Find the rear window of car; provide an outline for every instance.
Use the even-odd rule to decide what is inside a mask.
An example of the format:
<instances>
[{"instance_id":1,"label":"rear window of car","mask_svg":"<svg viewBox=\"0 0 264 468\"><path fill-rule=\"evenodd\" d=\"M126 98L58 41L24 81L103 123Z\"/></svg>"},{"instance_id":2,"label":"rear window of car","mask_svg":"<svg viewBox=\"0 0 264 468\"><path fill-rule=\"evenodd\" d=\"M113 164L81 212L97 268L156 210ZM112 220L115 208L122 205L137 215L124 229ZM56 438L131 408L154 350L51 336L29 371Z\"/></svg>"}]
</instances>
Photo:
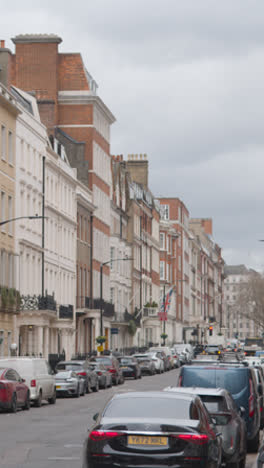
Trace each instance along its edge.
<instances>
[{"instance_id":1,"label":"rear window of car","mask_svg":"<svg viewBox=\"0 0 264 468\"><path fill-rule=\"evenodd\" d=\"M197 412L195 415L194 407L190 401L181 399L179 400L168 398L131 397L132 398L121 398L112 400L105 410L103 415L104 417L125 418L141 418L184 419L197 419ZM154 407L156 411L152 411Z\"/></svg>"},{"instance_id":2,"label":"rear window of car","mask_svg":"<svg viewBox=\"0 0 264 468\"><path fill-rule=\"evenodd\" d=\"M95 358L96 362L100 363L100 362L104 364L105 365L109 366L110 365L111 367L112 363L112 362L111 358L103 357L99 357L101 358Z\"/></svg>"},{"instance_id":3,"label":"rear window of car","mask_svg":"<svg viewBox=\"0 0 264 468\"><path fill-rule=\"evenodd\" d=\"M212 368L214 369L206 368L199 368L195 369L191 367L189 368L184 368L184 373L183 386L186 387L193 387L191 386L214 388L223 388L230 392L233 395L240 393L244 388L248 386L248 376L247 369L241 368L225 369L227 368Z\"/></svg>"},{"instance_id":4,"label":"rear window of car","mask_svg":"<svg viewBox=\"0 0 264 468\"><path fill-rule=\"evenodd\" d=\"M227 407L225 398L220 396L215 396L201 395L200 397L202 400L208 411L211 413L225 412L229 409Z\"/></svg>"},{"instance_id":5,"label":"rear window of car","mask_svg":"<svg viewBox=\"0 0 264 468\"><path fill-rule=\"evenodd\" d=\"M79 364L74 364L58 363L56 367L57 370L79 370L83 368L83 366Z\"/></svg>"},{"instance_id":6,"label":"rear window of car","mask_svg":"<svg viewBox=\"0 0 264 468\"><path fill-rule=\"evenodd\" d=\"M126 364L124 365L129 364L133 364L133 360L128 358L122 358L118 361L122 364Z\"/></svg>"},{"instance_id":7,"label":"rear window of car","mask_svg":"<svg viewBox=\"0 0 264 468\"><path fill-rule=\"evenodd\" d=\"M62 379L66 379L70 377L71 376L70 372L58 372L56 375L56 379L58 378Z\"/></svg>"}]
</instances>

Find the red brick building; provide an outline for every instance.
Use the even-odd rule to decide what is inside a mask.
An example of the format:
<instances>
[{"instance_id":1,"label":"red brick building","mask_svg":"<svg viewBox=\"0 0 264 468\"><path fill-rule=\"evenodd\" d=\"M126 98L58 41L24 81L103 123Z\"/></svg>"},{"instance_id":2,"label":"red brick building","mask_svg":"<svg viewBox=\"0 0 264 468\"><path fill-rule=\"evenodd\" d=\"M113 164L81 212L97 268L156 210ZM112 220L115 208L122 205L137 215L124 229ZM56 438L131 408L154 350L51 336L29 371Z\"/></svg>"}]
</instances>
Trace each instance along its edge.
<instances>
[{"instance_id":1,"label":"red brick building","mask_svg":"<svg viewBox=\"0 0 264 468\"><path fill-rule=\"evenodd\" d=\"M99 298L99 286L100 264L109 260L111 172L110 141L110 126L115 120L114 116L97 94L97 84L86 69L80 53L59 53L58 46L63 40L55 35L26 35L15 36L12 40L15 45L15 54L5 47L2 41L0 51L0 64L2 69L0 78L7 86L14 85L32 94L36 97L42 122L47 128L50 135L59 139L63 136L63 145L66 139L78 149L82 144L82 154L76 150L73 157L69 156L71 165L79 170L79 179L86 173L88 186L93 195L93 203L96 207L93 216L93 259L92 263L93 273L92 283L87 274L87 281L89 292L90 298ZM103 272L103 296L105 300L109 301L109 266L105 265ZM95 321L95 335L99 334L98 321Z\"/></svg>"}]
</instances>

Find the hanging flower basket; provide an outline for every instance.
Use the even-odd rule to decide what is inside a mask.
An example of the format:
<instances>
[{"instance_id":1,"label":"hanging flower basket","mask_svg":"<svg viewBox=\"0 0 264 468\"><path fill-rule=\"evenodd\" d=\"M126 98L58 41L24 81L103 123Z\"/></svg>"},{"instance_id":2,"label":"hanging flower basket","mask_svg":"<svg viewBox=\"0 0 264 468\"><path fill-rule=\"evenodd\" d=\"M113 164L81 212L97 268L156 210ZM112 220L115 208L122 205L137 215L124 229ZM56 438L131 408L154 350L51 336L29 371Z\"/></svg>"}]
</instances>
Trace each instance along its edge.
<instances>
[{"instance_id":1,"label":"hanging flower basket","mask_svg":"<svg viewBox=\"0 0 264 468\"><path fill-rule=\"evenodd\" d=\"M102 344L106 342L106 337L104 336L98 336L97 338L96 336L96 341L97 343L102 345Z\"/></svg>"},{"instance_id":2,"label":"hanging flower basket","mask_svg":"<svg viewBox=\"0 0 264 468\"><path fill-rule=\"evenodd\" d=\"M163 333L159 336L163 339L165 339L169 336L165 333Z\"/></svg>"}]
</instances>

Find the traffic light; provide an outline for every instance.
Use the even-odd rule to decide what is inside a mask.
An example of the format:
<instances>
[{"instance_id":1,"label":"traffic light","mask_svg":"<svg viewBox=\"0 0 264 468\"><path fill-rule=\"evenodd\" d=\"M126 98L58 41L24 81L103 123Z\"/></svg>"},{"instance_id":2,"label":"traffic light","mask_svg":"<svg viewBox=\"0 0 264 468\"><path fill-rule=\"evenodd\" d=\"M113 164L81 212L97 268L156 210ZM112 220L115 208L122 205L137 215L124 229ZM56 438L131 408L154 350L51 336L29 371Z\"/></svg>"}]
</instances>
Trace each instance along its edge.
<instances>
[{"instance_id":1,"label":"traffic light","mask_svg":"<svg viewBox=\"0 0 264 468\"><path fill-rule=\"evenodd\" d=\"M209 336L212 336L213 334L213 326L209 326Z\"/></svg>"}]
</instances>

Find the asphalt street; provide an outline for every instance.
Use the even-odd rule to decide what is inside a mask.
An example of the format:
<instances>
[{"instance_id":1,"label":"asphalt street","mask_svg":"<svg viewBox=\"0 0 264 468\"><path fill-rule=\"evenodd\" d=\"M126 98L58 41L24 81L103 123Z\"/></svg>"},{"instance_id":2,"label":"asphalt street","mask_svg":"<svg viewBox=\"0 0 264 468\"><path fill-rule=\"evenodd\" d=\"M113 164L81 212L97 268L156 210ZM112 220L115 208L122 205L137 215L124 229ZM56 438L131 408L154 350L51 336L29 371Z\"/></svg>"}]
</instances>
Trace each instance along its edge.
<instances>
[{"instance_id":1,"label":"asphalt street","mask_svg":"<svg viewBox=\"0 0 264 468\"><path fill-rule=\"evenodd\" d=\"M140 380L126 380L124 384L107 390L101 390L97 393L88 394L78 399L70 398L58 398L56 405L43 404L41 408L33 408L29 411L19 410L16 414L0 413L0 466L7 468L80 468L81 462L82 445L87 431L93 422L92 417L107 401L115 393L134 391L162 390L166 386L176 384L179 370L175 370L164 374L149 377L145 377ZM251 468L256 455L252 454L248 456L247 468Z\"/></svg>"}]
</instances>

